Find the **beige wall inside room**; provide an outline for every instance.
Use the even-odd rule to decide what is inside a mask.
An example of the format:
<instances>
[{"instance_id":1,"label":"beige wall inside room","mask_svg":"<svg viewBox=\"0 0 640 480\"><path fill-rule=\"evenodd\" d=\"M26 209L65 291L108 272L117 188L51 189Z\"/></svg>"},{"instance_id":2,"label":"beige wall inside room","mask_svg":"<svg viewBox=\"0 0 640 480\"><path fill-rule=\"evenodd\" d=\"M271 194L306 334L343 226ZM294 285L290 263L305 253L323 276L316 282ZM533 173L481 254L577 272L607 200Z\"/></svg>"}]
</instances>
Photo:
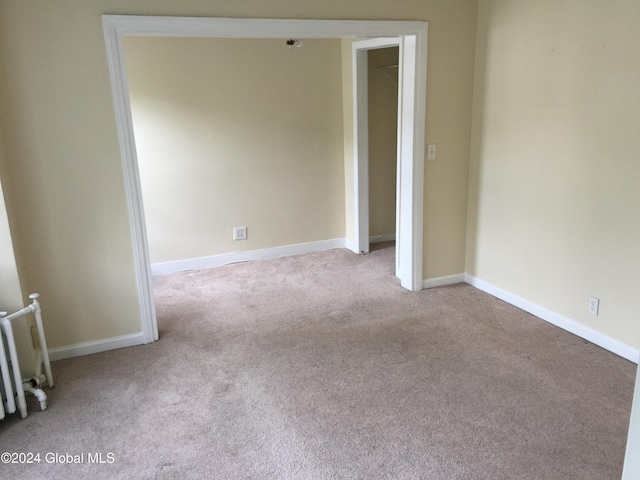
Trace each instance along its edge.
<instances>
[{"instance_id":1,"label":"beige wall inside room","mask_svg":"<svg viewBox=\"0 0 640 480\"><path fill-rule=\"evenodd\" d=\"M370 237L395 234L396 224L396 194L398 95L397 81L398 77L398 47L376 49L368 51L369 137L369 230ZM388 65L396 65L392 69Z\"/></svg>"},{"instance_id":2,"label":"beige wall inside room","mask_svg":"<svg viewBox=\"0 0 640 480\"><path fill-rule=\"evenodd\" d=\"M3 188L4 168L4 157L2 143L2 138L0 134L0 309L10 314L15 312L24 307L20 282L7 211L7 203L8 189ZM26 315L12 321L12 327L17 347L19 362L23 377L28 377L34 375L37 361L32 345L30 332L31 326L35 324L33 315Z\"/></svg>"},{"instance_id":3,"label":"beige wall inside room","mask_svg":"<svg viewBox=\"0 0 640 480\"><path fill-rule=\"evenodd\" d=\"M101 18L102 14L127 14L272 18L400 20L429 21L428 81L426 135L429 142L438 143L438 161L427 165L425 180L425 278L463 272L467 197L467 177L469 154L477 2L469 0L446 0L378 2L359 0L308 2L247 0L242 2L213 2L206 0L131 2L127 0L63 0L55 3L32 0L3 0L0 4L0 125L4 138L7 181L11 183L12 201L9 212L23 292L40 291L47 314L45 320L49 345L54 348L131 334L142 330L124 181Z\"/></svg>"},{"instance_id":4,"label":"beige wall inside room","mask_svg":"<svg viewBox=\"0 0 640 480\"><path fill-rule=\"evenodd\" d=\"M494 285L639 349L640 345L637 304L640 273L640 88L640 38L638 34L640 2L570 1L482 0L480 4L476 61L468 235L467 240L467 272ZM591 316L587 310L589 295L600 298L600 315Z\"/></svg>"},{"instance_id":5,"label":"beige wall inside room","mask_svg":"<svg viewBox=\"0 0 640 480\"><path fill-rule=\"evenodd\" d=\"M125 40L125 51L151 259L155 263L345 237L341 61L340 40L304 40L302 48L288 49L284 39L220 39L129 37ZM232 241L233 226L248 226L248 240Z\"/></svg>"},{"instance_id":6,"label":"beige wall inside room","mask_svg":"<svg viewBox=\"0 0 640 480\"><path fill-rule=\"evenodd\" d=\"M0 134L0 290L1 294L0 301L0 305L4 311L11 313L23 307L22 291L20 283L13 245L7 212L7 207L5 199L6 193L3 187L4 181L4 156L2 142L2 137Z\"/></svg>"},{"instance_id":7,"label":"beige wall inside room","mask_svg":"<svg viewBox=\"0 0 640 480\"><path fill-rule=\"evenodd\" d=\"M3 135L7 180L12 190L9 214L23 293L40 292L48 346L53 348L135 333L142 329L122 170L100 14L108 6L99 2L66 1L53 4L31 1L1 1L0 6L0 64L2 68L0 106L0 129Z\"/></svg>"}]
</instances>

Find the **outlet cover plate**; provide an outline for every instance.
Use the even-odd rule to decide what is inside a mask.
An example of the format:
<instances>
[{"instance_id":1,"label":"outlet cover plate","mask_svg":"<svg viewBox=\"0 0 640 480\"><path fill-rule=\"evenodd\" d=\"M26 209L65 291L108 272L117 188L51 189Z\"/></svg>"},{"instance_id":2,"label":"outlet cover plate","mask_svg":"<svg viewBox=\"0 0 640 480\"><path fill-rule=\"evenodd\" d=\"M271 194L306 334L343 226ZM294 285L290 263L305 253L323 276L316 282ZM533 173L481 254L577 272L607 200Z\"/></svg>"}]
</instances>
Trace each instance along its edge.
<instances>
[{"instance_id":1,"label":"outlet cover plate","mask_svg":"<svg viewBox=\"0 0 640 480\"><path fill-rule=\"evenodd\" d=\"M234 240L246 240L247 238L247 227L234 227L233 232L233 236Z\"/></svg>"},{"instance_id":2,"label":"outlet cover plate","mask_svg":"<svg viewBox=\"0 0 640 480\"><path fill-rule=\"evenodd\" d=\"M599 305L599 299L595 297L591 296L589 298L589 308L588 306L589 312L593 315L598 315Z\"/></svg>"}]
</instances>

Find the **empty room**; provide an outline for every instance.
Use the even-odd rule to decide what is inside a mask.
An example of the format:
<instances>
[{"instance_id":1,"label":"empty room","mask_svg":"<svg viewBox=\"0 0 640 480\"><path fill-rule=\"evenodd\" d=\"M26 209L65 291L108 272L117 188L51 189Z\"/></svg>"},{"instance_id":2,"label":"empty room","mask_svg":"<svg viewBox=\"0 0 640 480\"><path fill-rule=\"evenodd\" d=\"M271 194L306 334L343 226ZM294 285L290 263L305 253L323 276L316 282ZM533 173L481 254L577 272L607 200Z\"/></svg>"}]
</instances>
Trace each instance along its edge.
<instances>
[{"instance_id":1,"label":"empty room","mask_svg":"<svg viewBox=\"0 0 640 480\"><path fill-rule=\"evenodd\" d=\"M487 0L272 2L159 1L139 4L117 0L43 2L0 0L0 303L4 312L26 312L12 322L19 358L22 381L40 375L42 343L34 333L29 294L37 292L55 385L43 384L47 407L27 393L28 415L9 409L13 400L3 393L4 418L0 422L0 478L284 478L565 479L640 478L640 412L637 377L640 343L637 312L640 266L640 135L638 25L640 6L636 2ZM377 61L373 51L396 48L396 57ZM378 113L383 90L396 110ZM380 117L391 139L381 146Z\"/></svg>"}]
</instances>

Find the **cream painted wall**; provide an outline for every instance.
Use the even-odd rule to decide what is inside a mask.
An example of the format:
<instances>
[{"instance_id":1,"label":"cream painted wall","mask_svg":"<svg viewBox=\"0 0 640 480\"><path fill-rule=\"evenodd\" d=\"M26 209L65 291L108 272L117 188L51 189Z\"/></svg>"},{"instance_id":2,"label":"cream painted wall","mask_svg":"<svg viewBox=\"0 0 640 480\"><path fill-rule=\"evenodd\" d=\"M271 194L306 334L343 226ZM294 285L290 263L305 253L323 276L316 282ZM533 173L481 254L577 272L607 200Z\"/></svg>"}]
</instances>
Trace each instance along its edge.
<instances>
[{"instance_id":1,"label":"cream painted wall","mask_svg":"<svg viewBox=\"0 0 640 480\"><path fill-rule=\"evenodd\" d=\"M5 198L6 193L3 187L4 180L0 176L0 296L0 305L4 311L11 313L22 308L23 304L22 293L14 251L9 223ZM4 172L4 156L2 142L2 138L0 135L0 172Z\"/></svg>"},{"instance_id":2,"label":"cream painted wall","mask_svg":"<svg viewBox=\"0 0 640 480\"><path fill-rule=\"evenodd\" d=\"M4 155L2 143L2 137L0 134L0 302L1 310L11 314L24 307L20 282L15 256L7 211L7 203L8 189L3 189L4 165ZM23 377L30 377L35 373L37 358L31 342L31 328L35 323L33 315L19 317L11 322L17 347L19 363Z\"/></svg>"},{"instance_id":3,"label":"cream painted wall","mask_svg":"<svg viewBox=\"0 0 640 480\"><path fill-rule=\"evenodd\" d=\"M398 47L377 49L368 51L369 132L369 221L370 237L391 234L395 234L396 224L396 195L398 87L397 89L398 68L379 68L391 65L398 65Z\"/></svg>"},{"instance_id":4,"label":"cream painted wall","mask_svg":"<svg viewBox=\"0 0 640 480\"><path fill-rule=\"evenodd\" d=\"M125 39L127 69L152 263L170 261L345 237L345 226L341 62L340 40L305 40L302 48L288 49L284 39L207 39L130 37ZM232 241L233 226L248 226L247 241Z\"/></svg>"},{"instance_id":5,"label":"cream painted wall","mask_svg":"<svg viewBox=\"0 0 640 480\"><path fill-rule=\"evenodd\" d=\"M39 292L46 313L43 317L49 347L53 348L138 332L141 325L123 178L100 15L101 8L96 3L78 2L60 2L55 5L38 2L2 1L0 5L0 55L3 67L0 128L3 132L8 181L11 185L12 205L9 213L24 295L34 291Z\"/></svg>"},{"instance_id":6,"label":"cream painted wall","mask_svg":"<svg viewBox=\"0 0 640 480\"><path fill-rule=\"evenodd\" d=\"M269 18L421 20L429 22L428 98L426 135L429 142L438 144L439 160L426 167L425 190L425 277L432 277L463 272L467 198L466 194L477 3L471 0L405 0L373 3L362 0L329 0L321 2L268 2L252 0L241 2L212 2L205 0L134 2L123 0L62 0L54 3L31 0L4 0L0 2L0 61L2 65L0 108L0 129L4 134L8 181L12 185L13 201L10 213L23 290L40 292L47 307L46 325L49 345L54 348L139 332L141 325L132 246L120 154L101 21L102 14L176 15Z\"/></svg>"},{"instance_id":7,"label":"cream painted wall","mask_svg":"<svg viewBox=\"0 0 640 480\"><path fill-rule=\"evenodd\" d=\"M638 28L640 2L570 1L481 0L480 4L475 78L469 216L467 236L467 272L490 283L634 347L640 348L637 301L640 284L640 134L640 64ZM587 310L589 294L600 298L600 314L592 317Z\"/></svg>"}]
</instances>

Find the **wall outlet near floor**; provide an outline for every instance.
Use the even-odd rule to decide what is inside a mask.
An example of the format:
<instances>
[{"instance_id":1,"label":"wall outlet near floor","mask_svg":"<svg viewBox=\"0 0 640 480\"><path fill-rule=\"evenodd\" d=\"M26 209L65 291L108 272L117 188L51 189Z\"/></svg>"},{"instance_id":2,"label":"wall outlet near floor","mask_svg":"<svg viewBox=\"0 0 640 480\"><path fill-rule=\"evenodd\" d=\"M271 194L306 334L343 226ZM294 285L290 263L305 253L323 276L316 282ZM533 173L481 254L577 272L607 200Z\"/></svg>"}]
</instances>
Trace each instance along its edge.
<instances>
[{"instance_id":1,"label":"wall outlet near floor","mask_svg":"<svg viewBox=\"0 0 640 480\"><path fill-rule=\"evenodd\" d=\"M233 232L233 239L236 240L246 240L247 238L247 227L234 227Z\"/></svg>"},{"instance_id":2,"label":"wall outlet near floor","mask_svg":"<svg viewBox=\"0 0 640 480\"><path fill-rule=\"evenodd\" d=\"M598 315L599 305L599 299L595 297L591 296L589 296L589 304L588 308L589 312L590 313L594 315Z\"/></svg>"}]
</instances>

